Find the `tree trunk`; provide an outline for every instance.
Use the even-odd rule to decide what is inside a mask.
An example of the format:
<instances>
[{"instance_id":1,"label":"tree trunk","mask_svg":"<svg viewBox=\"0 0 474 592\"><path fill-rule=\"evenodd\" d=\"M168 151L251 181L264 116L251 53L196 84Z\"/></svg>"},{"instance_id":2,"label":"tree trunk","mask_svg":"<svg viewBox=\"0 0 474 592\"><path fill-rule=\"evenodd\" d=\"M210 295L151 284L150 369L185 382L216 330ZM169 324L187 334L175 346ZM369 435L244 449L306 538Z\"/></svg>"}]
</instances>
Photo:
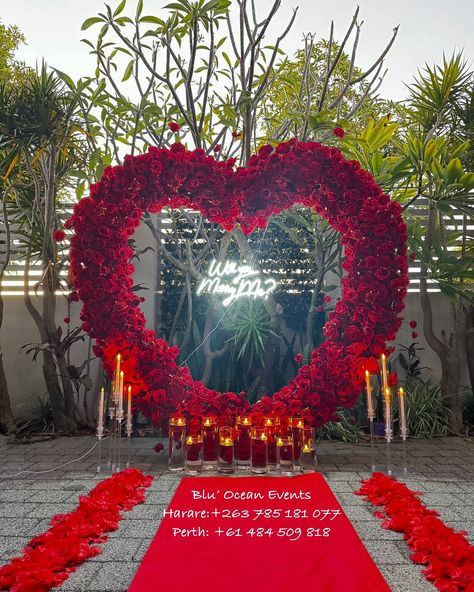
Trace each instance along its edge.
<instances>
[{"instance_id":1,"label":"tree trunk","mask_svg":"<svg viewBox=\"0 0 474 592\"><path fill-rule=\"evenodd\" d=\"M455 301L450 302L451 324L448 336L443 330L442 334L443 340L439 339L435 334L433 328L433 315L431 299L427 287L428 272L427 265L421 262L420 289L420 300L423 316L423 329L424 335L429 345L439 357L442 371L441 392L446 398L452 412L451 427L458 432L462 430L462 402L459 390L460 372L461 365L457 341L458 332L457 321L457 306ZM430 199L426 233L424 246L427 253L431 252L436 229L437 212L435 203Z\"/></svg>"},{"instance_id":2,"label":"tree trunk","mask_svg":"<svg viewBox=\"0 0 474 592\"><path fill-rule=\"evenodd\" d=\"M441 385L441 393L447 397L452 416L451 424L453 429L458 432L462 431L463 423L463 406L462 395L460 391L460 375L461 367L459 354L454 348L448 347L444 357L441 361L442 372Z\"/></svg>"},{"instance_id":3,"label":"tree trunk","mask_svg":"<svg viewBox=\"0 0 474 592\"><path fill-rule=\"evenodd\" d=\"M3 362L3 354L0 350L0 431L9 434L14 430L14 425L13 416L6 377Z\"/></svg>"},{"instance_id":4,"label":"tree trunk","mask_svg":"<svg viewBox=\"0 0 474 592\"><path fill-rule=\"evenodd\" d=\"M474 305L469 305L466 315L466 336L465 343L467 360L467 364L471 386L471 389L474 395Z\"/></svg>"}]
</instances>

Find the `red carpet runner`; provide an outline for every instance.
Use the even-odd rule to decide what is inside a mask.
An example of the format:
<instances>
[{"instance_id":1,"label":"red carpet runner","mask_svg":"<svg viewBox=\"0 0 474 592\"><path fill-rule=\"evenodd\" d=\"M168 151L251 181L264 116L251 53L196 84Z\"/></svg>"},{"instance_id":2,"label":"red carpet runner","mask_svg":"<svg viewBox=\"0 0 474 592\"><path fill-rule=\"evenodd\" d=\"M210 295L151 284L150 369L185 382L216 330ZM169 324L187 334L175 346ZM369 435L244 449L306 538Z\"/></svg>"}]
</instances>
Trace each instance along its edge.
<instances>
[{"instance_id":1,"label":"red carpet runner","mask_svg":"<svg viewBox=\"0 0 474 592\"><path fill-rule=\"evenodd\" d=\"M317 473L290 478L255 477L182 479L159 530L146 554L131 586L129 592L262 592L309 590L313 592L391 592L322 476Z\"/></svg>"}]
</instances>

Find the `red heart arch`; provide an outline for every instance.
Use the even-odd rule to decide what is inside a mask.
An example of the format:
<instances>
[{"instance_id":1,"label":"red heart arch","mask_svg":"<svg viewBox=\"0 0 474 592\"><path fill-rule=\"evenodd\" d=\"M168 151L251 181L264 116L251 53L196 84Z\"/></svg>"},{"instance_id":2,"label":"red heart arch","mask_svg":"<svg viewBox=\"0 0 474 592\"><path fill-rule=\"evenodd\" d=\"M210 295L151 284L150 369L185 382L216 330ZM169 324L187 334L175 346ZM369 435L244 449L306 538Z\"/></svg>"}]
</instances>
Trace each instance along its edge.
<instances>
[{"instance_id":1,"label":"red heart arch","mask_svg":"<svg viewBox=\"0 0 474 592\"><path fill-rule=\"evenodd\" d=\"M112 375L116 353L122 352L126 377L134 386L136 407L157 424L178 408L193 416L200 416L206 412L215 412L229 422L237 412L250 408L242 393L218 393L193 380L188 369L175 363L179 351L145 327L145 319L139 308L141 300L133 290L130 238L138 227L143 211L158 212L164 207L188 207L199 211L210 220L230 230L237 222L246 233L266 225L268 218L298 203L314 209L340 232L345 254L342 296L325 326L325 342L313 352L310 364L301 367L296 377L272 397L264 397L252 407L255 412L282 414L303 414L309 422L319 426L331 419L337 407L351 407L363 388L365 368L376 372L376 358L386 349L385 340L393 340L401 323L398 314L402 311L407 285L406 231L399 204L390 200L358 162L345 160L338 149L292 140L276 147L264 146L250 160L248 167L235 169L233 161L217 161L198 149L188 152L180 143L166 149L151 148L146 154L126 157L123 165L106 169L101 180L90 188L90 196L78 202L67 226L74 229L70 256L76 291L69 298L83 300L82 318L84 330L97 340L94 351L102 360L107 373Z\"/></svg>"}]
</instances>

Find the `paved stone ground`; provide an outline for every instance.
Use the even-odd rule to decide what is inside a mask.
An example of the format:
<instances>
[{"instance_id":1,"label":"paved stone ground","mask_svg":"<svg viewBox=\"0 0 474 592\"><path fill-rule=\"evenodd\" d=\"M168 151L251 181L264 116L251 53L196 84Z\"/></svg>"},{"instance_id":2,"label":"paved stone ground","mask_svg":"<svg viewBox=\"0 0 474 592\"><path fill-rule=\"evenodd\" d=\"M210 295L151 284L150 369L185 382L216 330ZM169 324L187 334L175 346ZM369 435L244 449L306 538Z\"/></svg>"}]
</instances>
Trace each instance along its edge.
<instances>
[{"instance_id":1,"label":"paved stone ground","mask_svg":"<svg viewBox=\"0 0 474 592\"><path fill-rule=\"evenodd\" d=\"M0 565L15 556L31 538L47 529L49 520L54 514L74 510L80 494L86 494L106 473L97 476L98 448L77 462L69 462L84 455L95 443L92 437L63 438L32 444L13 444L0 437ZM131 465L157 476L147 494L146 502L125 513L118 531L111 534L102 554L84 564L62 585L61 590L72 592L125 592L159 525L163 511L171 500L181 477L166 472L166 458L153 452L154 438L136 438L130 454ZM347 515L394 592L432 592L436 589L424 579L419 568L409 560L407 547L400 534L381 529L379 520L372 516L373 508L353 492L360 486L360 479L368 477L372 462L371 448L366 444L353 445L341 443L323 442L318 449L319 469L325 476ZM425 504L440 511L442 519L454 528L467 530L474 544L474 442L459 438L447 438L428 441L410 441L406 447L409 471L406 481L410 488L424 493L423 498ZM395 443L392 458L393 467L401 465L402 455L400 445ZM377 445L377 463L385 462L385 447L382 442ZM36 474L26 473L15 476L20 471L34 471ZM58 465L64 466L51 472Z\"/></svg>"}]
</instances>

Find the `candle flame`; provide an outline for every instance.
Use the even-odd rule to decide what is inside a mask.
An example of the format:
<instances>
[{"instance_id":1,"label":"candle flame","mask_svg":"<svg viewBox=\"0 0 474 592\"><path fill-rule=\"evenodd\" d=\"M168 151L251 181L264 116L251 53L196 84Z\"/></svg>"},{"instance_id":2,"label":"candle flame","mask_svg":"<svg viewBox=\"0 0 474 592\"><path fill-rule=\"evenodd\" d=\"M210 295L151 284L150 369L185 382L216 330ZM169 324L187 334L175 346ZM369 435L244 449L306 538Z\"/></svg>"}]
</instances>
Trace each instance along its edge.
<instances>
[{"instance_id":1,"label":"candle flame","mask_svg":"<svg viewBox=\"0 0 474 592\"><path fill-rule=\"evenodd\" d=\"M206 418L204 422L204 426L211 426L211 420L208 418Z\"/></svg>"},{"instance_id":2,"label":"candle flame","mask_svg":"<svg viewBox=\"0 0 474 592\"><path fill-rule=\"evenodd\" d=\"M366 378L369 378L369 371L367 370L365 370L365 374Z\"/></svg>"},{"instance_id":3,"label":"candle flame","mask_svg":"<svg viewBox=\"0 0 474 592\"><path fill-rule=\"evenodd\" d=\"M249 422L248 418L246 416L243 420L243 424L248 424Z\"/></svg>"},{"instance_id":4,"label":"candle flame","mask_svg":"<svg viewBox=\"0 0 474 592\"><path fill-rule=\"evenodd\" d=\"M381 355L381 359L384 360L386 359L386 357L384 353Z\"/></svg>"},{"instance_id":5,"label":"candle flame","mask_svg":"<svg viewBox=\"0 0 474 592\"><path fill-rule=\"evenodd\" d=\"M119 352L116 357L117 361L120 361L121 357L121 355Z\"/></svg>"},{"instance_id":6,"label":"candle flame","mask_svg":"<svg viewBox=\"0 0 474 592\"><path fill-rule=\"evenodd\" d=\"M189 436L186 441L187 444L191 444L193 443L193 439L192 436Z\"/></svg>"},{"instance_id":7,"label":"candle flame","mask_svg":"<svg viewBox=\"0 0 474 592\"><path fill-rule=\"evenodd\" d=\"M310 448L308 444L305 444L303 448L303 452L305 452L306 453L311 451Z\"/></svg>"},{"instance_id":8,"label":"candle flame","mask_svg":"<svg viewBox=\"0 0 474 592\"><path fill-rule=\"evenodd\" d=\"M124 371L120 371L120 377L123 378L124 376Z\"/></svg>"},{"instance_id":9,"label":"candle flame","mask_svg":"<svg viewBox=\"0 0 474 592\"><path fill-rule=\"evenodd\" d=\"M104 395L105 391L104 387L101 387L100 392L101 395Z\"/></svg>"},{"instance_id":10,"label":"candle flame","mask_svg":"<svg viewBox=\"0 0 474 592\"><path fill-rule=\"evenodd\" d=\"M405 394L403 387L400 387L399 390L399 395L402 396Z\"/></svg>"},{"instance_id":11,"label":"candle flame","mask_svg":"<svg viewBox=\"0 0 474 592\"><path fill-rule=\"evenodd\" d=\"M299 420L297 424L298 429L299 428L303 428L304 426L304 422L301 420Z\"/></svg>"}]
</instances>

